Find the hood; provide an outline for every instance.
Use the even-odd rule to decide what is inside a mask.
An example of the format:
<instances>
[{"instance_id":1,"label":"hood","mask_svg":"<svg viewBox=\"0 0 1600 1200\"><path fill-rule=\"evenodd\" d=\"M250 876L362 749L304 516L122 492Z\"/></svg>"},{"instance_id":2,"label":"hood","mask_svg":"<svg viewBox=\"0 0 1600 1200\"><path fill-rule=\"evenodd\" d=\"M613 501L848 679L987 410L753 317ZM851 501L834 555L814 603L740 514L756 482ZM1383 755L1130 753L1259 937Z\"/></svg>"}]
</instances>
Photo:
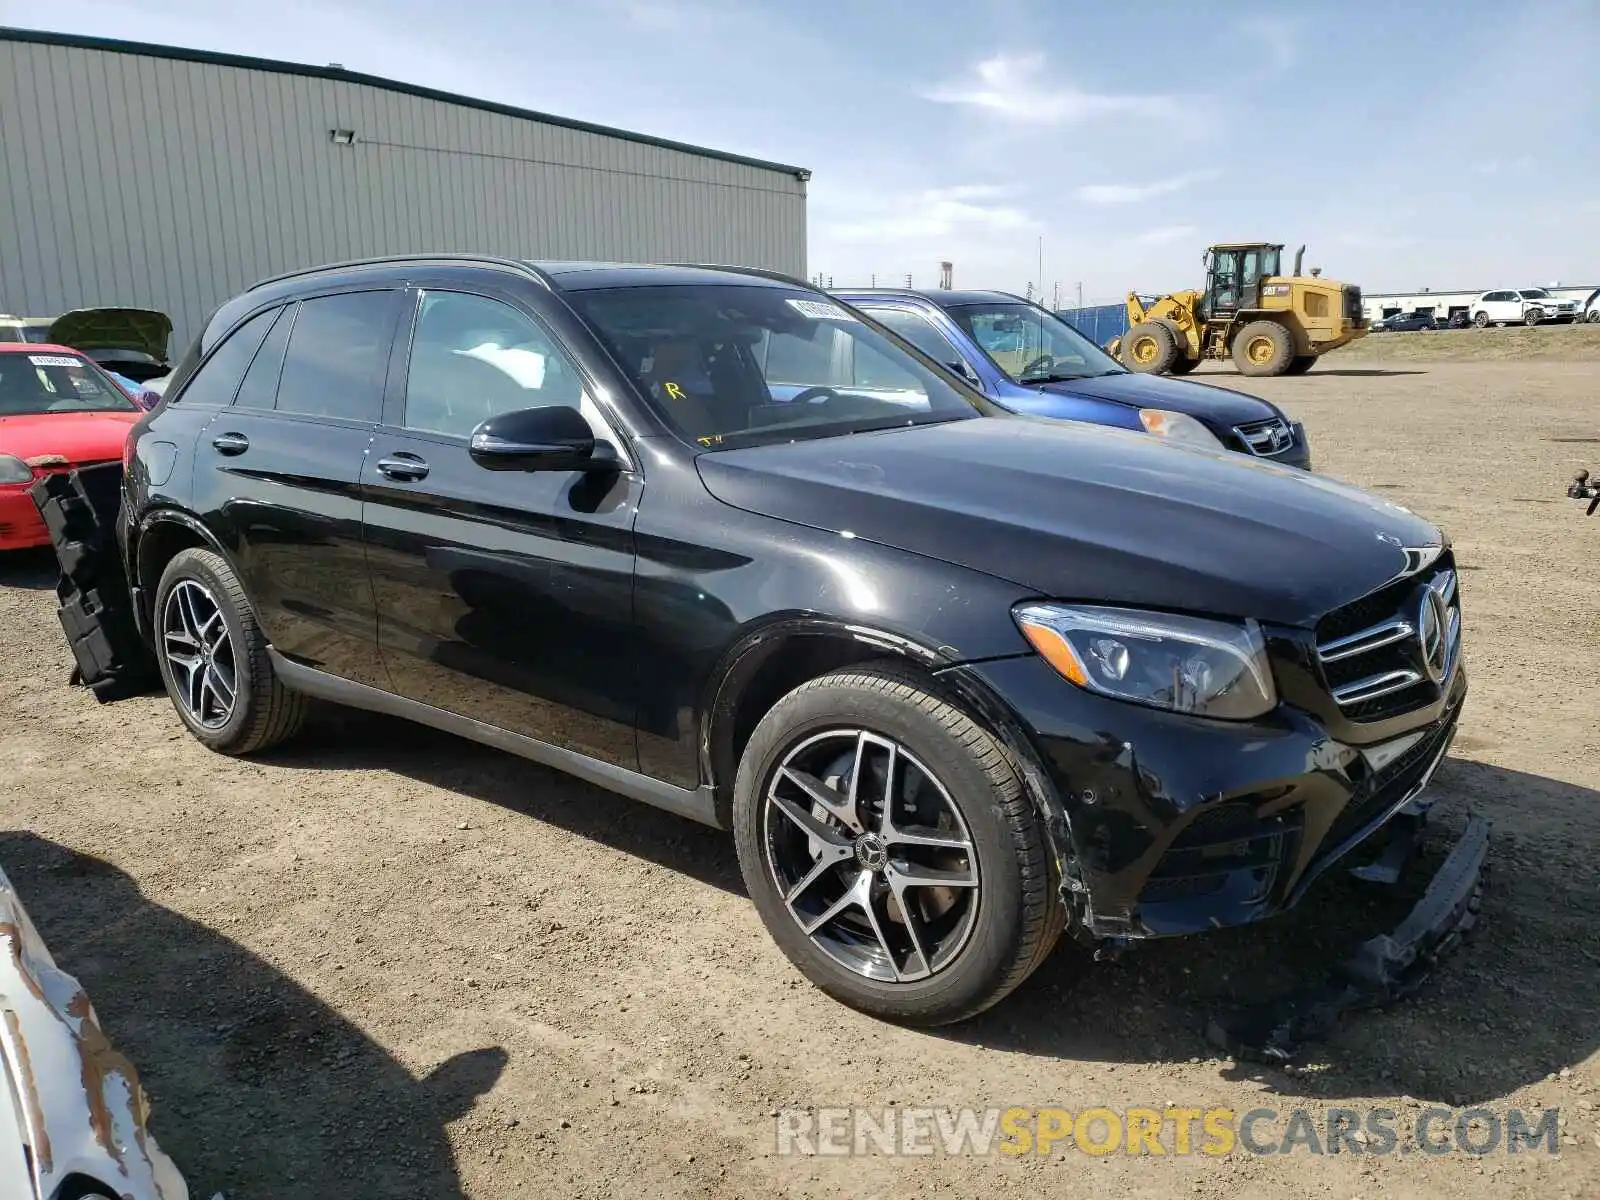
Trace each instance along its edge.
<instances>
[{"instance_id":1,"label":"hood","mask_svg":"<svg viewBox=\"0 0 1600 1200\"><path fill-rule=\"evenodd\" d=\"M62 456L71 465L120 460L130 428L143 416L142 411L132 408L123 412L44 413L0 418L0 453L28 460L44 456Z\"/></svg>"},{"instance_id":2,"label":"hood","mask_svg":"<svg viewBox=\"0 0 1600 1200\"><path fill-rule=\"evenodd\" d=\"M57 317L49 327L48 341L86 351L97 349L114 349L139 351L165 364L173 326L169 317L160 311L129 308L76 309Z\"/></svg>"},{"instance_id":3,"label":"hood","mask_svg":"<svg viewBox=\"0 0 1600 1200\"><path fill-rule=\"evenodd\" d=\"M1309 627L1323 614L1387 582L1407 567L1402 548L1441 544L1439 530L1396 504L1312 474L1236 454L1168 444L1130 430L1026 418L981 418L936 425L702 454L695 461L709 492L727 504L782 520L863 538L1010 580L1044 597L1206 613Z\"/></svg>"},{"instance_id":4,"label":"hood","mask_svg":"<svg viewBox=\"0 0 1600 1200\"><path fill-rule=\"evenodd\" d=\"M1281 415L1273 405L1254 396L1228 389L1157 375L1130 372L1084 379L1037 385L1037 390L1054 394L1083 396L1126 405L1132 408L1161 408L1190 415L1208 423L1228 427L1248 422L1265 420Z\"/></svg>"}]
</instances>

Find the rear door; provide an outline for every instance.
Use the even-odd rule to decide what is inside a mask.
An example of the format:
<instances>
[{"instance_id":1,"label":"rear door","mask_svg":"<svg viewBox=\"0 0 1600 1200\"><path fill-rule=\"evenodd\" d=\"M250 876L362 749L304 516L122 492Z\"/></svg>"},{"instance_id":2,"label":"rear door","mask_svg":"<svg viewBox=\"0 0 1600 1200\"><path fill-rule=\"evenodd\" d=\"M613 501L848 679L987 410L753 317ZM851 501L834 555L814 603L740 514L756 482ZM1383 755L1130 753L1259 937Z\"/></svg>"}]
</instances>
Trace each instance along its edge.
<instances>
[{"instance_id":1,"label":"rear door","mask_svg":"<svg viewBox=\"0 0 1600 1200\"><path fill-rule=\"evenodd\" d=\"M635 769L636 636L633 625L634 522L643 480L595 399L596 384L540 317L539 301L501 290L480 277L448 275L407 295L407 330L395 352L385 416L363 473L367 554L375 594L381 655L399 695L628 769ZM618 448L624 468L612 473L491 471L475 463L467 445L474 428L493 414L558 404L579 408L598 437Z\"/></svg>"},{"instance_id":2,"label":"rear door","mask_svg":"<svg viewBox=\"0 0 1600 1200\"><path fill-rule=\"evenodd\" d=\"M211 525L230 540L243 583L265 633L278 651L300 662L358 682L386 687L376 648L374 603L361 538L360 471L381 414L382 397L402 291L377 289L335 292L307 297L280 310L254 356L232 403L219 412L200 438L196 453L196 503Z\"/></svg>"}]
</instances>

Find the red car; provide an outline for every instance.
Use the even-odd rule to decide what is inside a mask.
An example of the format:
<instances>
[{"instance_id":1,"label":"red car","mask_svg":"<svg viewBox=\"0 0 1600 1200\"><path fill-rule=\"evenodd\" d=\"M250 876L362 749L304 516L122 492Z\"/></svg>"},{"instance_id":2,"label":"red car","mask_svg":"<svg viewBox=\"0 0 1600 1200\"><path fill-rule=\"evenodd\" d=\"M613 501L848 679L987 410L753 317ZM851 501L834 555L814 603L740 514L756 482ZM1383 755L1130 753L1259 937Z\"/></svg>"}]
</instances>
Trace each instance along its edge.
<instances>
[{"instance_id":1,"label":"red car","mask_svg":"<svg viewBox=\"0 0 1600 1200\"><path fill-rule=\"evenodd\" d=\"M47 530L27 490L42 475L121 459L128 432L144 412L99 366L75 349L47 344L0 343L0 552L50 544Z\"/></svg>"}]
</instances>

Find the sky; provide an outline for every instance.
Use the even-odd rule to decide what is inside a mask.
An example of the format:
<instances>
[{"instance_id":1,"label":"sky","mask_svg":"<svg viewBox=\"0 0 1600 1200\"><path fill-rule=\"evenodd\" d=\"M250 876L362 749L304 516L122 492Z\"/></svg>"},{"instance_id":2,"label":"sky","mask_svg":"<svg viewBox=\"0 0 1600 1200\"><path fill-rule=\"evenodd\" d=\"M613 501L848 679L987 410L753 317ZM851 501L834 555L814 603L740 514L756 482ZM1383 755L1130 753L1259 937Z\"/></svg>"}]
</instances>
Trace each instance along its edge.
<instances>
[{"instance_id":1,"label":"sky","mask_svg":"<svg viewBox=\"0 0 1600 1200\"><path fill-rule=\"evenodd\" d=\"M837 284L936 283L939 261L952 261L956 286L1040 290L1047 298L1113 300L1123 294L1200 285L1202 249L1215 240L1307 244L1306 265L1371 292L1600 281L1600 0L1372 0L1114 4L1073 0L395 0L0 0L0 23L317 63L338 62L348 69L810 168L808 268Z\"/></svg>"}]
</instances>

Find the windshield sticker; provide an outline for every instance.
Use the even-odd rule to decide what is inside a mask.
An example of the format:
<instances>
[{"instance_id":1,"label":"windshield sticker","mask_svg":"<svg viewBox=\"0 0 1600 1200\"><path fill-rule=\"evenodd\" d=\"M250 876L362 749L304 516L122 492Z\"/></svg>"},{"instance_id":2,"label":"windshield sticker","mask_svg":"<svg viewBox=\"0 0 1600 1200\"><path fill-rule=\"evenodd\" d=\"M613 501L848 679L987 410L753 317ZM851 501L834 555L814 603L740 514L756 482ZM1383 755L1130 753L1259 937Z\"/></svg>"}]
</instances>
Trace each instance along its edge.
<instances>
[{"instance_id":1,"label":"windshield sticker","mask_svg":"<svg viewBox=\"0 0 1600 1200\"><path fill-rule=\"evenodd\" d=\"M824 301L793 299L787 299L787 304L800 314L810 319L821 320L857 321L859 319L838 305Z\"/></svg>"},{"instance_id":2,"label":"windshield sticker","mask_svg":"<svg viewBox=\"0 0 1600 1200\"><path fill-rule=\"evenodd\" d=\"M40 367L79 367L84 366L80 359L68 356L48 355L29 355L29 361L34 365Z\"/></svg>"}]
</instances>

